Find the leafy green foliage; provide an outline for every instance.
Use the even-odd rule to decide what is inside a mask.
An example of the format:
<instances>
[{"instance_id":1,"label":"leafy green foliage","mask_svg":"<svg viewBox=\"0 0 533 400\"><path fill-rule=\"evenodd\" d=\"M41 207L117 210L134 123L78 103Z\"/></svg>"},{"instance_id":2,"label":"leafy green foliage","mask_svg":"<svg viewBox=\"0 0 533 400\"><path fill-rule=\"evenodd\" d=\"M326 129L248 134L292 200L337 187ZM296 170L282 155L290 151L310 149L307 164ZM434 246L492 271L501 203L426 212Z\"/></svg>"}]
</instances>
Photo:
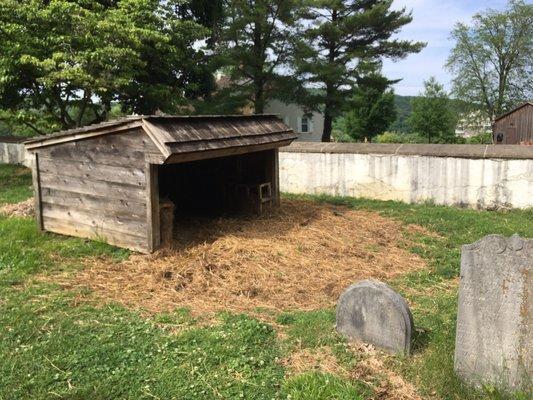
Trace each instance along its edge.
<instances>
[{"instance_id":1,"label":"leafy green foliage","mask_svg":"<svg viewBox=\"0 0 533 400\"><path fill-rule=\"evenodd\" d=\"M382 134L377 136L375 141L378 143L426 143L427 139L417 134L404 133L390 132L385 132Z\"/></svg>"},{"instance_id":2,"label":"leafy green foliage","mask_svg":"<svg viewBox=\"0 0 533 400\"><path fill-rule=\"evenodd\" d=\"M345 118L346 134L357 141L372 141L373 138L382 133L389 127L396 117L394 94L393 90L388 88L390 81L381 75L376 73L372 73L359 79L352 98L349 104L350 110L346 113Z\"/></svg>"},{"instance_id":3,"label":"leafy green foliage","mask_svg":"<svg viewBox=\"0 0 533 400\"><path fill-rule=\"evenodd\" d=\"M193 48L194 41L204 38L207 31L192 21L184 21L177 18L176 5L181 4L180 0L162 2L155 0L104 2L79 0L75 1L59 0L45 2L37 0L23 1L8 0L0 2L0 117L14 125L21 124L37 133L45 133L58 128L70 128L104 120L108 117L113 101L121 101L131 112L152 113L157 110L174 111L183 101L183 91L191 81L190 75L203 54Z\"/></svg>"},{"instance_id":4,"label":"leafy green foliage","mask_svg":"<svg viewBox=\"0 0 533 400\"><path fill-rule=\"evenodd\" d=\"M412 131L426 138L428 143L452 143L456 142L455 129L457 122L457 117L450 100L442 85L439 84L434 77L424 83L425 87L424 93L420 96L412 100L412 107L413 111L408 120Z\"/></svg>"},{"instance_id":5,"label":"leafy green foliage","mask_svg":"<svg viewBox=\"0 0 533 400\"><path fill-rule=\"evenodd\" d=\"M392 0L351 1L327 0L307 0L299 25L301 32L298 36L295 57L295 69L302 85L324 89L313 96L303 97L299 99L313 110L323 106L324 124L323 141L330 141L333 120L340 114L350 89L356 86L357 79L361 74L360 63L365 66L370 62L377 62L384 57L399 59L410 53L420 51L424 44L390 38L413 19L405 9L391 10Z\"/></svg>"},{"instance_id":6,"label":"leafy green foliage","mask_svg":"<svg viewBox=\"0 0 533 400\"><path fill-rule=\"evenodd\" d=\"M481 134L470 137L466 139L466 143L469 144L492 144L492 134L491 132L487 132L482 134Z\"/></svg>"},{"instance_id":7,"label":"leafy green foliage","mask_svg":"<svg viewBox=\"0 0 533 400\"><path fill-rule=\"evenodd\" d=\"M473 17L473 27L462 23L457 23L452 32L452 37L456 42L448 60L447 67L454 74L453 85L457 97L480 108L488 118L493 118L532 98L533 90L533 4L519 0L510 0L507 9L502 11L488 10Z\"/></svg>"}]
</instances>

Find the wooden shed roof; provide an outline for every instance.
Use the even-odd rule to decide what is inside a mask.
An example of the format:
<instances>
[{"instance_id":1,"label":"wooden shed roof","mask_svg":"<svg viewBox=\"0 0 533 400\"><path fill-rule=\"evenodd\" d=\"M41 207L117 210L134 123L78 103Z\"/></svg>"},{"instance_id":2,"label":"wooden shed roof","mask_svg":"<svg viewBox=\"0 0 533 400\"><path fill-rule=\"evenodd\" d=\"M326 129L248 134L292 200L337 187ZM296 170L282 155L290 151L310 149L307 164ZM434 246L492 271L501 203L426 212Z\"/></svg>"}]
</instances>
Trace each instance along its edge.
<instances>
[{"instance_id":1,"label":"wooden shed roof","mask_svg":"<svg viewBox=\"0 0 533 400\"><path fill-rule=\"evenodd\" d=\"M263 145L281 146L289 143L296 138L294 132L289 128L275 115L252 115L250 116L135 116L60 132L51 135L38 137L25 141L26 149L33 150L47 146L53 146L63 143L86 139L97 136L117 133L140 127L149 135L163 155L167 157L175 154L179 154Z\"/></svg>"},{"instance_id":2,"label":"wooden shed roof","mask_svg":"<svg viewBox=\"0 0 533 400\"><path fill-rule=\"evenodd\" d=\"M527 106L533 106L533 102L527 102L513 109L504 114L500 115L499 117L495 118L494 122L496 122L506 117L511 114L512 114L521 109Z\"/></svg>"}]
</instances>

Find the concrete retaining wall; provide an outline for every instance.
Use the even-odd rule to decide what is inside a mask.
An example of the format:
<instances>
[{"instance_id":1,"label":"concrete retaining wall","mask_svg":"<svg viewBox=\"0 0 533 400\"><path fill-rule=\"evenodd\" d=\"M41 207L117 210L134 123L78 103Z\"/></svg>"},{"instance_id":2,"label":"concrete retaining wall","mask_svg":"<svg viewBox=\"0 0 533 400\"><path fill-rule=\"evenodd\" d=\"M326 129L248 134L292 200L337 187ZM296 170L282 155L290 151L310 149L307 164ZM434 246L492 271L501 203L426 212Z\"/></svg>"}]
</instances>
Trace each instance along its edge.
<instances>
[{"instance_id":1,"label":"concrete retaining wall","mask_svg":"<svg viewBox=\"0 0 533 400\"><path fill-rule=\"evenodd\" d=\"M29 160L25 159L27 154L22 143L25 138L11 137L0 137L0 164L21 164L29 166Z\"/></svg>"},{"instance_id":2,"label":"concrete retaining wall","mask_svg":"<svg viewBox=\"0 0 533 400\"><path fill-rule=\"evenodd\" d=\"M283 149L280 153L280 186L282 191L293 193L323 194L369 198L383 200L395 200L414 203L429 201L439 204L464 206L483 209L502 208L524 208L533 207L533 147L522 146L466 145L406 145L362 144L306 143L300 142Z\"/></svg>"}]
</instances>

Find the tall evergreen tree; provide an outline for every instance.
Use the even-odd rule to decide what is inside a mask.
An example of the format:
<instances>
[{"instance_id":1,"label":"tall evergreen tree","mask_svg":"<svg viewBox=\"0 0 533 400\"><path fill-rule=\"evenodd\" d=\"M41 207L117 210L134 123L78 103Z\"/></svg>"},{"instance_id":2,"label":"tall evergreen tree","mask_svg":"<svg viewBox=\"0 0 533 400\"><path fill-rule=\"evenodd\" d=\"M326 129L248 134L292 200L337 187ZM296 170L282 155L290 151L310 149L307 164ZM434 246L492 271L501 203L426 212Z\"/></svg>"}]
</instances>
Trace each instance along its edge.
<instances>
[{"instance_id":1,"label":"tall evergreen tree","mask_svg":"<svg viewBox=\"0 0 533 400\"><path fill-rule=\"evenodd\" d=\"M457 122L457 116L454 110L454 107L449 98L442 85L439 84L433 76L429 80L424 82L425 88L423 93L418 97L413 98L412 103L412 113L409 118L408 122L412 132L416 133L422 137L427 137L429 143L452 143L456 142L455 130Z\"/></svg>"},{"instance_id":2,"label":"tall evergreen tree","mask_svg":"<svg viewBox=\"0 0 533 400\"><path fill-rule=\"evenodd\" d=\"M400 59L413 52L418 52L424 47L423 43L391 39L391 37L412 20L412 16L405 9L391 10L392 0L307 0L303 18L299 25L301 32L296 48L296 54L294 66L303 86L321 88L312 96L300 97L306 105L324 113L324 126L322 141L330 141L333 119L341 112L342 106L349 94L350 88L354 87L359 73L358 69L360 60L378 60L384 57L395 59Z\"/></svg>"},{"instance_id":3,"label":"tall evergreen tree","mask_svg":"<svg viewBox=\"0 0 533 400\"><path fill-rule=\"evenodd\" d=\"M251 102L255 113L263 113L267 101L274 96L280 83L284 79L279 73L280 68L286 63L290 54L289 47L292 27L299 0L227 0L224 25L220 33L218 52L222 57L230 78L234 95L239 96L245 101Z\"/></svg>"},{"instance_id":4,"label":"tall evergreen tree","mask_svg":"<svg viewBox=\"0 0 533 400\"><path fill-rule=\"evenodd\" d=\"M346 133L353 139L357 141L372 141L373 138L387 130L390 125L396 120L396 114L394 92L390 87L392 82L377 72L373 72L358 79L358 83L349 105L350 110L345 115L345 119Z\"/></svg>"}]
</instances>

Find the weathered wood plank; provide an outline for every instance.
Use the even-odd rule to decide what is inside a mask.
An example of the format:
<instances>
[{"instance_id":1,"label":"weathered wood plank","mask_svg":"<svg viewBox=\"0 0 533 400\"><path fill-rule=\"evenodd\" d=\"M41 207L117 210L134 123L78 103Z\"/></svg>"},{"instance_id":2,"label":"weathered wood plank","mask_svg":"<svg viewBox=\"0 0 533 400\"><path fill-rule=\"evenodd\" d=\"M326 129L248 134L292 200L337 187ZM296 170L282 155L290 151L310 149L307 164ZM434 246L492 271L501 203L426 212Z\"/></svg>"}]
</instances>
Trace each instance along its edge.
<instances>
[{"instance_id":1,"label":"weathered wood plank","mask_svg":"<svg viewBox=\"0 0 533 400\"><path fill-rule=\"evenodd\" d=\"M146 153L157 154L161 154L153 142L145 132L141 130L137 130L129 132L75 142L71 142L40 149L41 156L51 158L101 164L115 166L121 166L128 165L140 168L144 168L144 157Z\"/></svg>"},{"instance_id":2,"label":"weathered wood plank","mask_svg":"<svg viewBox=\"0 0 533 400\"><path fill-rule=\"evenodd\" d=\"M34 197L35 217L38 229L43 230L42 210L41 203L41 189L40 174L39 155L37 152L33 154L32 167L32 181L34 192Z\"/></svg>"},{"instance_id":3,"label":"weathered wood plank","mask_svg":"<svg viewBox=\"0 0 533 400\"><path fill-rule=\"evenodd\" d=\"M142 126L142 122L137 120L138 121L133 121L120 126L103 127L92 132L82 132L55 136L45 137L41 140L35 140L32 142L27 144L26 147L29 150L40 147L57 145L78 140L87 140L92 138L101 137L104 135L114 134L121 132L128 131Z\"/></svg>"},{"instance_id":4,"label":"weathered wood plank","mask_svg":"<svg viewBox=\"0 0 533 400\"><path fill-rule=\"evenodd\" d=\"M173 154L166 160L165 164L188 162L211 158L223 157L242 154L262 151L277 148L288 145L293 139L284 141L251 146L242 146L213 150L179 154Z\"/></svg>"},{"instance_id":5,"label":"weathered wood plank","mask_svg":"<svg viewBox=\"0 0 533 400\"><path fill-rule=\"evenodd\" d=\"M95 227L87 225L81 223L73 224L70 222L50 217L46 217L44 220L44 229L47 231L65 235L91 239L94 240L102 240L109 244L145 253L149 252L147 240L145 237L140 237L104 229L96 229Z\"/></svg>"},{"instance_id":6,"label":"weathered wood plank","mask_svg":"<svg viewBox=\"0 0 533 400\"><path fill-rule=\"evenodd\" d=\"M46 158L40 158L40 172L46 173L79 178L85 178L119 183L130 184L130 185L144 187L146 180L144 170L127 164L124 166L112 166L100 164L92 162L84 162L76 160L69 160Z\"/></svg>"},{"instance_id":7,"label":"weathered wood plank","mask_svg":"<svg viewBox=\"0 0 533 400\"><path fill-rule=\"evenodd\" d=\"M147 230L150 251L154 251L160 247L161 240L160 229L159 187L159 178L158 174L159 170L157 165L146 163L147 188L146 190Z\"/></svg>"},{"instance_id":8,"label":"weathered wood plank","mask_svg":"<svg viewBox=\"0 0 533 400\"><path fill-rule=\"evenodd\" d=\"M76 208L88 211L110 211L122 214L140 218L145 218L146 214L146 203L143 201L136 201L128 199L115 199L111 201L104 197L89 195L76 192L70 192L66 190L59 190L47 188L42 188L41 195L42 202Z\"/></svg>"},{"instance_id":9,"label":"weathered wood plank","mask_svg":"<svg viewBox=\"0 0 533 400\"><path fill-rule=\"evenodd\" d=\"M132 199L136 201L145 201L145 191L143 187L129 185L110 182L99 181L91 179L84 179L45 173L40 174L41 188L48 188L58 190L63 190L67 187L69 191L85 194L104 197L110 199L123 199L125 200Z\"/></svg>"},{"instance_id":10,"label":"weathered wood plank","mask_svg":"<svg viewBox=\"0 0 533 400\"><path fill-rule=\"evenodd\" d=\"M42 203L42 210L44 221L49 217L70 222L74 225L81 223L99 229L134 235L138 237L147 237L146 233L147 225L145 219L127 217L115 214L117 212L101 212L97 213L49 203Z\"/></svg>"}]
</instances>

